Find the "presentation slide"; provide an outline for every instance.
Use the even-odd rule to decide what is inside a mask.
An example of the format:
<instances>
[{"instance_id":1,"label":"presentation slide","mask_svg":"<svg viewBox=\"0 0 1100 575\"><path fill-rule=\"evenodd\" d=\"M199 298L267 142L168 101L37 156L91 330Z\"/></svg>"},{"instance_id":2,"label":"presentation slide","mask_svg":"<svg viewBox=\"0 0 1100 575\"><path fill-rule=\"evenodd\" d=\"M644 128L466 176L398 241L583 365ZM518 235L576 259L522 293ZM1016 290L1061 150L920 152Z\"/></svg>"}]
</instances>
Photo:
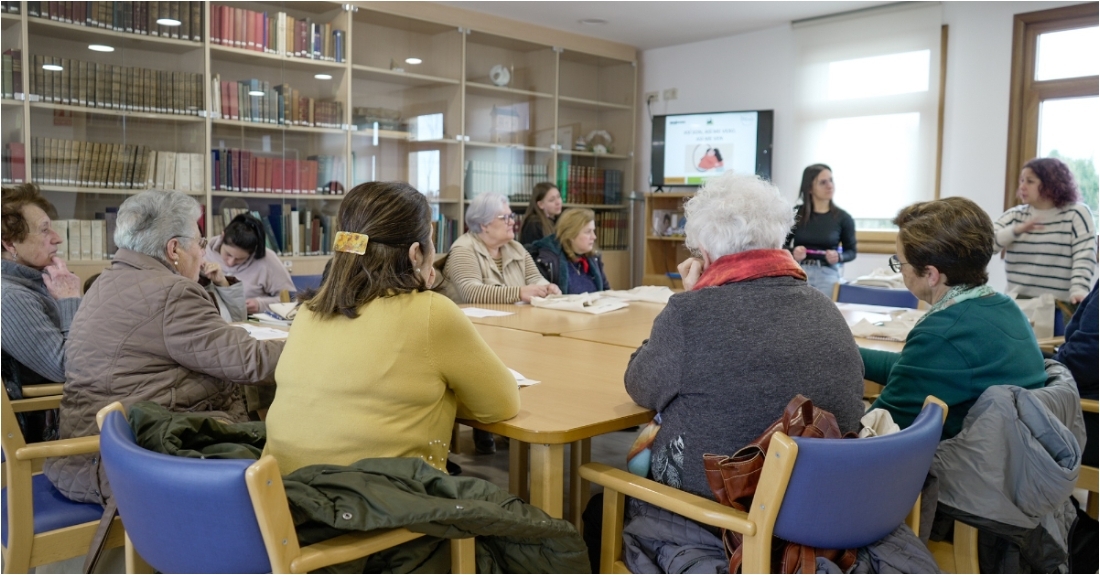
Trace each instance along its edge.
<instances>
[{"instance_id":1,"label":"presentation slide","mask_svg":"<svg viewBox=\"0 0 1100 575\"><path fill-rule=\"evenodd\" d=\"M667 117L665 129L664 185L700 185L708 179L729 171L745 174L754 174L756 169L757 148L758 111L747 112L679 115Z\"/></svg>"}]
</instances>

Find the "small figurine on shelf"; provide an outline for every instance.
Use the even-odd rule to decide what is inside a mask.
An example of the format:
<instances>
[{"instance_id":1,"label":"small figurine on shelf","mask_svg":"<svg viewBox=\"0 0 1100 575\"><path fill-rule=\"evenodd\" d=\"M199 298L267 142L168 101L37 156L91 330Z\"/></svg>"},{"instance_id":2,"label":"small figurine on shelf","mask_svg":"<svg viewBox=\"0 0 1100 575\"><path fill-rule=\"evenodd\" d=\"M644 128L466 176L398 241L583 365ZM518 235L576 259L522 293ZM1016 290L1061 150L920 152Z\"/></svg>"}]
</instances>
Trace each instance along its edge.
<instances>
[{"instance_id":1,"label":"small figurine on shelf","mask_svg":"<svg viewBox=\"0 0 1100 575\"><path fill-rule=\"evenodd\" d=\"M607 154L613 152L612 142L612 138L606 130L592 130L587 136L586 141L587 149L597 154Z\"/></svg>"},{"instance_id":2,"label":"small figurine on shelf","mask_svg":"<svg viewBox=\"0 0 1100 575\"><path fill-rule=\"evenodd\" d=\"M578 137L575 143L574 148L575 151L587 151L587 145L586 141L584 137Z\"/></svg>"}]
</instances>

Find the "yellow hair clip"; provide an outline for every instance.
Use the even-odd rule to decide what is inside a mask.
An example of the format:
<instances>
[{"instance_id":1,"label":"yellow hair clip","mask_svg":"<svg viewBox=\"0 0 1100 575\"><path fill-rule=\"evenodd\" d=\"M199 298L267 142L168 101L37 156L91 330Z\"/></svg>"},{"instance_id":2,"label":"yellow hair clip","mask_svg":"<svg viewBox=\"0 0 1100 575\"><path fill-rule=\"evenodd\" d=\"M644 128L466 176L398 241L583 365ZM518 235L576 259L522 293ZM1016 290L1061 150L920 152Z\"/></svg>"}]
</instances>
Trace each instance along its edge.
<instances>
[{"instance_id":1,"label":"yellow hair clip","mask_svg":"<svg viewBox=\"0 0 1100 575\"><path fill-rule=\"evenodd\" d=\"M368 235L344 231L338 231L335 236L334 247L335 251L351 253L359 255L365 254L369 239Z\"/></svg>"}]
</instances>

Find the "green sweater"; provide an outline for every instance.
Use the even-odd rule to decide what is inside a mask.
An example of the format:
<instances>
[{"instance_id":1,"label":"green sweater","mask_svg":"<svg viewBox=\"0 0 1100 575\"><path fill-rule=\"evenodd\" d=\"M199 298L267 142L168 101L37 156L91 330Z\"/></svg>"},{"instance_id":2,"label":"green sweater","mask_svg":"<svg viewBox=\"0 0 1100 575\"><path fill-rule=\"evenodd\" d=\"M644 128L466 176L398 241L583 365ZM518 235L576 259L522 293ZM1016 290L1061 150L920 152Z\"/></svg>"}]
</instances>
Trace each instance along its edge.
<instances>
[{"instance_id":1,"label":"green sweater","mask_svg":"<svg viewBox=\"0 0 1100 575\"><path fill-rule=\"evenodd\" d=\"M1029 322L1014 302L1001 293L990 296L964 301L929 316L910 332L901 353L860 349L867 379L886 386L872 407L887 409L901 428L909 427L920 411L926 396L935 395L949 406L949 412L941 438L947 439L959 433L969 409L986 389L994 385L1014 385L1029 389L1042 388L1045 382L1044 360Z\"/></svg>"}]
</instances>

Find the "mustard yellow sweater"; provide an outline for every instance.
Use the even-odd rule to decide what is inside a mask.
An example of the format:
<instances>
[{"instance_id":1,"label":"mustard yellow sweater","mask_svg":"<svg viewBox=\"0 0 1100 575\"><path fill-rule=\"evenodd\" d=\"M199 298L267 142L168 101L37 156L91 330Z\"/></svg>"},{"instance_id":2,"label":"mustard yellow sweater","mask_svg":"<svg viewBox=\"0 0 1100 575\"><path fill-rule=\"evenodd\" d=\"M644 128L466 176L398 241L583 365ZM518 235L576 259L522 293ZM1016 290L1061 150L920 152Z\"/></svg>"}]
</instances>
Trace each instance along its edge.
<instances>
[{"instance_id":1,"label":"mustard yellow sweater","mask_svg":"<svg viewBox=\"0 0 1100 575\"><path fill-rule=\"evenodd\" d=\"M312 464L348 465L366 457L418 457L444 471L455 415L491 423L516 416L520 403L516 380L456 305L442 295L426 292L377 299L359 309L360 316L355 319L339 316L324 318L302 307L295 319L276 370L277 394L266 419L268 437L265 452L276 457L283 475Z\"/></svg>"}]
</instances>

